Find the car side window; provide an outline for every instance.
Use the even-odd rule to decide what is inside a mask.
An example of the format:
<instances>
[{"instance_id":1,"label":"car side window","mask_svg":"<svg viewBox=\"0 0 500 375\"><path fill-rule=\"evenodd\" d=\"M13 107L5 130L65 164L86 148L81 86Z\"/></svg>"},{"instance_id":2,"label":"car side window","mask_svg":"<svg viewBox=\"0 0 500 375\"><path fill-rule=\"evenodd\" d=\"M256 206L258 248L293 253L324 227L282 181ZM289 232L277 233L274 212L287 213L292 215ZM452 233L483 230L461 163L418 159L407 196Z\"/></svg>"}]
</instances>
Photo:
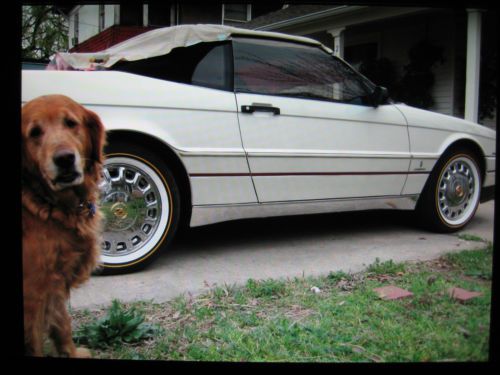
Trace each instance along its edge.
<instances>
[{"instance_id":1,"label":"car side window","mask_svg":"<svg viewBox=\"0 0 500 375\"><path fill-rule=\"evenodd\" d=\"M232 72L229 66L231 62L230 56L228 56L228 50L230 46L229 44L225 44L216 46L210 50L196 66L191 78L191 84L211 88L222 89L229 88L231 85Z\"/></svg>"},{"instance_id":2,"label":"car side window","mask_svg":"<svg viewBox=\"0 0 500 375\"><path fill-rule=\"evenodd\" d=\"M241 38L234 39L233 46L235 78L234 84L236 92L242 92L316 99L357 104L364 104L366 97L371 93L372 85L367 79L356 72L348 65L339 59L327 53L318 47L288 42L263 39Z\"/></svg>"},{"instance_id":3,"label":"car side window","mask_svg":"<svg viewBox=\"0 0 500 375\"><path fill-rule=\"evenodd\" d=\"M230 51L231 45L227 42L212 42L210 43L200 43L187 47L182 47L174 48L170 53L160 56L136 61L120 62L114 65L111 69L145 76L159 79L217 89L232 91L232 64Z\"/></svg>"}]
</instances>

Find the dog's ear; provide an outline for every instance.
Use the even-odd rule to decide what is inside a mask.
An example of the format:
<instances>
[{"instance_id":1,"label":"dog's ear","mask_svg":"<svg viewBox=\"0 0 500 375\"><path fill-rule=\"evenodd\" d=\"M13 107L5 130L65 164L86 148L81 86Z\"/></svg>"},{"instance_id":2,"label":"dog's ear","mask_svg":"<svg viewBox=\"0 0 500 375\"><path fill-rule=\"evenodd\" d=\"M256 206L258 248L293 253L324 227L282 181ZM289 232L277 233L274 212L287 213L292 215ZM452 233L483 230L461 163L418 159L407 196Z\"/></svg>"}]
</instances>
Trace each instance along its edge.
<instances>
[{"instance_id":1,"label":"dog's ear","mask_svg":"<svg viewBox=\"0 0 500 375\"><path fill-rule=\"evenodd\" d=\"M95 162L102 164L104 159L103 152L103 148L106 143L106 136L105 129L98 115L90 110L85 109L86 113L85 122L89 132L91 145L90 158L93 166Z\"/></svg>"}]
</instances>

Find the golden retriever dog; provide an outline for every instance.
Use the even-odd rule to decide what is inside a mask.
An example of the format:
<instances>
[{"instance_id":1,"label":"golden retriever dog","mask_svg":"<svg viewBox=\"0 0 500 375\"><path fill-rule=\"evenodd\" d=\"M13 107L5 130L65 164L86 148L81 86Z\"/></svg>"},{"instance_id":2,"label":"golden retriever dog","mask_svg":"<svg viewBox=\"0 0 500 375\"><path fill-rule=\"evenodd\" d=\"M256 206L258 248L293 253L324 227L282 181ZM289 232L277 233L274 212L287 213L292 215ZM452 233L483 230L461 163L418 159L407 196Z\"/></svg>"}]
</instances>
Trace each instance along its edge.
<instances>
[{"instance_id":1,"label":"golden retriever dog","mask_svg":"<svg viewBox=\"0 0 500 375\"><path fill-rule=\"evenodd\" d=\"M25 104L22 109L22 220L24 323L25 355L43 356L44 340L49 337L58 355L68 357L90 357L90 352L84 348L76 348L72 338L71 319L66 307L71 288L79 286L89 278L98 261L100 250L101 215L96 206L99 195L98 186L101 176L105 130L98 116L66 96L60 95L50 95L37 98Z\"/></svg>"}]
</instances>

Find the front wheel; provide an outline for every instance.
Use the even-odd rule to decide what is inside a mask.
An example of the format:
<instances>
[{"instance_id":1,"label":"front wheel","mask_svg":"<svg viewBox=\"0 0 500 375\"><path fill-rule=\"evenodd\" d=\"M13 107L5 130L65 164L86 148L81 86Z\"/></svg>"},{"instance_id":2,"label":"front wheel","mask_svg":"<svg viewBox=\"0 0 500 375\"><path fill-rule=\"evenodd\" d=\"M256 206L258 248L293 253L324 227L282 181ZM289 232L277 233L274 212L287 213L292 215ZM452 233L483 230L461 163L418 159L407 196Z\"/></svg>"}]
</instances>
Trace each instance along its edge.
<instances>
[{"instance_id":1,"label":"front wheel","mask_svg":"<svg viewBox=\"0 0 500 375\"><path fill-rule=\"evenodd\" d=\"M101 261L101 273L107 274L128 273L142 268L150 263L165 249L175 233L179 219L180 209L180 202L178 189L173 175L163 160L149 150L135 145L116 142L108 146L106 150L106 158L103 168L103 181L101 185L101 195L100 208L104 218L104 229L102 238Z\"/></svg>"},{"instance_id":2,"label":"front wheel","mask_svg":"<svg viewBox=\"0 0 500 375\"><path fill-rule=\"evenodd\" d=\"M427 182L417 206L417 211L423 224L431 230L439 232L453 232L464 228L474 216L480 201L480 192L482 184L480 171L474 155L468 151L452 150L445 153L436 165Z\"/></svg>"}]
</instances>

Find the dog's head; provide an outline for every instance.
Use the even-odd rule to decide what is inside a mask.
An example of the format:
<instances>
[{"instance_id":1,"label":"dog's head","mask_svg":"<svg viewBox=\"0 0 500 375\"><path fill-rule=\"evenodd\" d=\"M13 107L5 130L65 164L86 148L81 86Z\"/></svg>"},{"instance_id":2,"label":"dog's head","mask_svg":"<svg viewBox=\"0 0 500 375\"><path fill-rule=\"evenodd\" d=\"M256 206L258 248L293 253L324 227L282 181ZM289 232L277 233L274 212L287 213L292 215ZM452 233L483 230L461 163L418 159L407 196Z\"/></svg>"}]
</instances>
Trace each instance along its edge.
<instances>
[{"instance_id":1,"label":"dog's head","mask_svg":"<svg viewBox=\"0 0 500 375\"><path fill-rule=\"evenodd\" d=\"M22 109L22 159L23 169L33 175L42 179L49 188L55 192L82 184L88 174L96 175L96 164L101 165L103 161L103 153L102 149L105 141L105 130L98 116L66 96L60 95L50 95L38 97L25 104Z\"/></svg>"}]
</instances>

